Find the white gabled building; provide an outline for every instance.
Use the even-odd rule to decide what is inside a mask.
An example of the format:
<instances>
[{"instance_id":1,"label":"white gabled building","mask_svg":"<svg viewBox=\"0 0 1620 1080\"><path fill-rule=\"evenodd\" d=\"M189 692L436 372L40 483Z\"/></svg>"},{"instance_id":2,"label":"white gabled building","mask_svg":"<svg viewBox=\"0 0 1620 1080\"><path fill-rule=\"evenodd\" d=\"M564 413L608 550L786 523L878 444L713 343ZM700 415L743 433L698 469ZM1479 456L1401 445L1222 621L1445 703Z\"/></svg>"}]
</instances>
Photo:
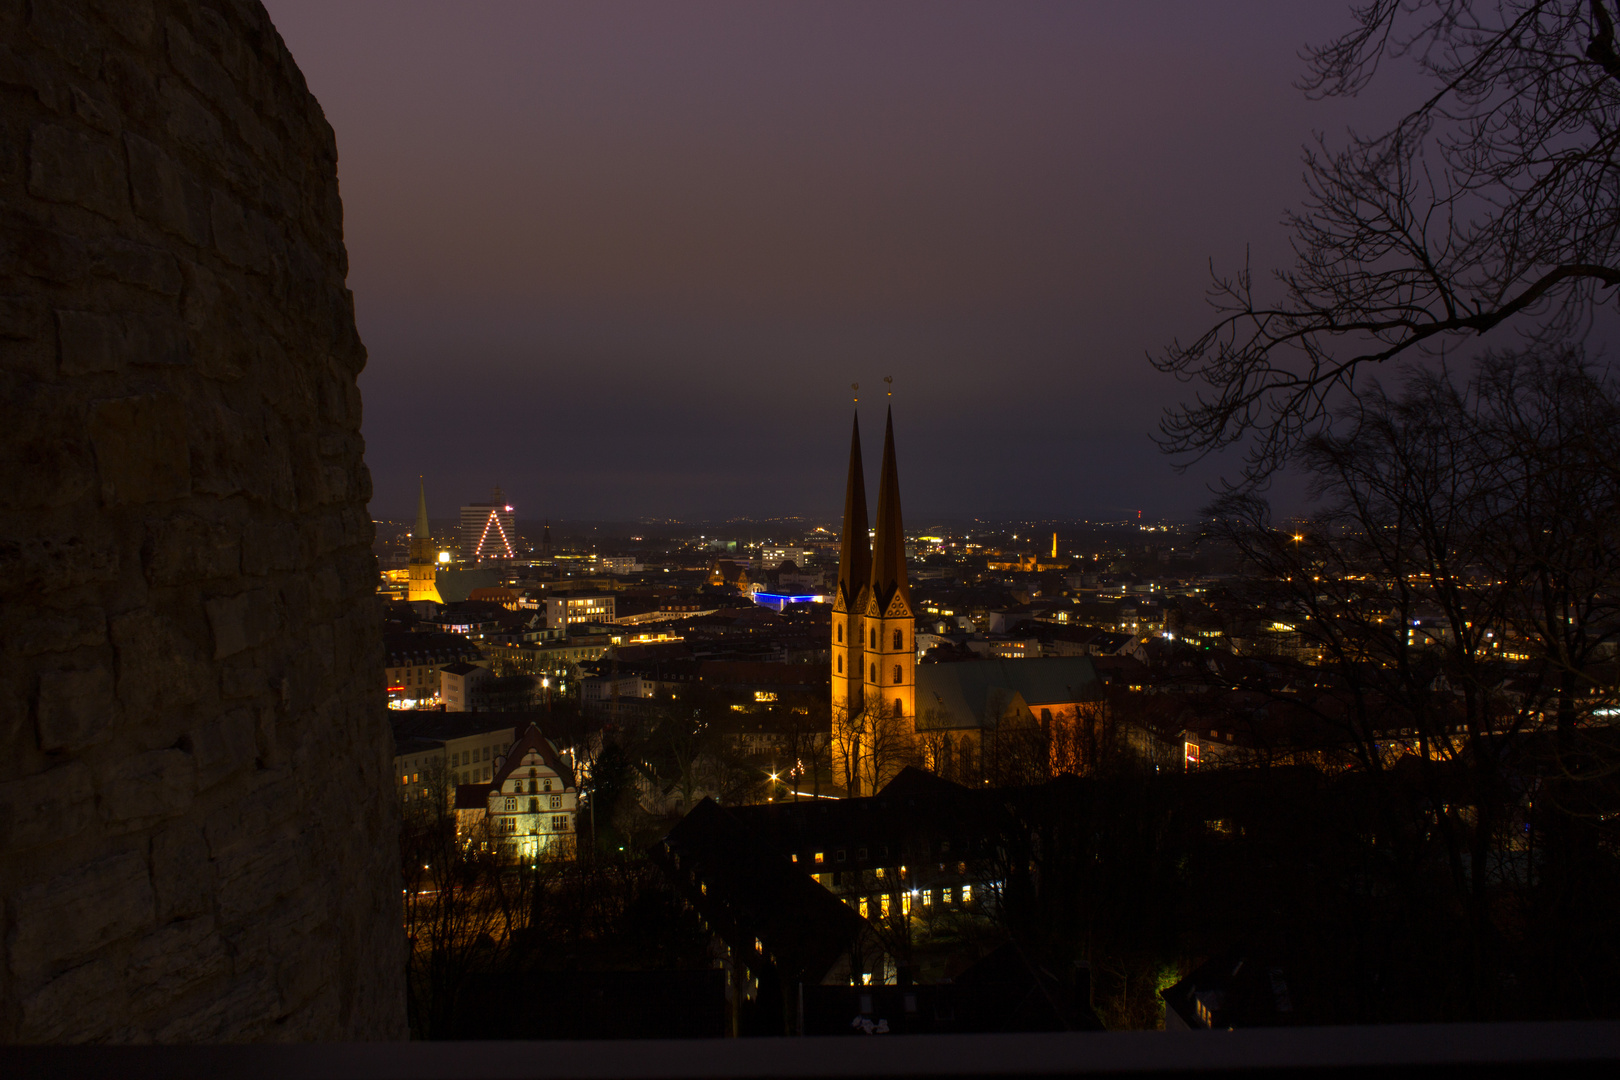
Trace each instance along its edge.
<instances>
[{"instance_id":1,"label":"white gabled building","mask_svg":"<svg viewBox=\"0 0 1620 1080\"><path fill-rule=\"evenodd\" d=\"M547 853L570 858L575 853L578 793L572 770L537 726L531 725L500 762L488 790L486 814L492 839L510 856L525 858Z\"/></svg>"}]
</instances>

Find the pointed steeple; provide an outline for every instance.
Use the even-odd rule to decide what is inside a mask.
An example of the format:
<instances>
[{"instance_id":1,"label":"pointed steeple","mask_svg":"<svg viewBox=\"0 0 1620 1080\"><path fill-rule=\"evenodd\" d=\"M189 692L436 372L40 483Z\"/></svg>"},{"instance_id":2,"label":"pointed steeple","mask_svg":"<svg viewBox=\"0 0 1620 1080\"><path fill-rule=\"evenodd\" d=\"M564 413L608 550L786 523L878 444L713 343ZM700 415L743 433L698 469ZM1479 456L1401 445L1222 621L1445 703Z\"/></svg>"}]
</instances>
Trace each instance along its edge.
<instances>
[{"instance_id":1,"label":"pointed steeple","mask_svg":"<svg viewBox=\"0 0 1620 1080\"><path fill-rule=\"evenodd\" d=\"M429 530L427 507L425 496L425 485L421 477L419 477L419 497L415 527L412 534L412 538L418 540L428 540L430 535Z\"/></svg>"},{"instance_id":2,"label":"pointed steeple","mask_svg":"<svg viewBox=\"0 0 1620 1080\"><path fill-rule=\"evenodd\" d=\"M878 504L872 555L871 586L879 611L886 611L897 593L904 602L909 616L911 604L905 560L905 545L893 435L891 408L888 413L879 485Z\"/></svg>"},{"instance_id":3,"label":"pointed steeple","mask_svg":"<svg viewBox=\"0 0 1620 1080\"><path fill-rule=\"evenodd\" d=\"M853 424L839 564L838 587L848 611L855 611L858 596L870 578L871 554L862 457L857 412Z\"/></svg>"}]
</instances>

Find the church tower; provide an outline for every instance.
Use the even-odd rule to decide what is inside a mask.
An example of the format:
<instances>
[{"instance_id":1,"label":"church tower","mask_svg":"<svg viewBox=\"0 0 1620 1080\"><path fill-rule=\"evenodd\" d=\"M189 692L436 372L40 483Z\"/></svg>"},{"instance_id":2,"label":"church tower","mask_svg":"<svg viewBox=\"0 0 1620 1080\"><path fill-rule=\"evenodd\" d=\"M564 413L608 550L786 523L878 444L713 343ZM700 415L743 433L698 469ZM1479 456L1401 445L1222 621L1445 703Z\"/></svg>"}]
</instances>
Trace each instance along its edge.
<instances>
[{"instance_id":1,"label":"church tower","mask_svg":"<svg viewBox=\"0 0 1620 1080\"><path fill-rule=\"evenodd\" d=\"M887 420L879 486L877 516L871 556L870 584L862 601L866 636L863 700L867 712L914 719L916 712L915 692L916 672L913 611L906 566L904 537L891 412Z\"/></svg>"},{"instance_id":2,"label":"church tower","mask_svg":"<svg viewBox=\"0 0 1620 1080\"><path fill-rule=\"evenodd\" d=\"M408 600L442 602L436 586L436 551L430 534L425 496L425 487L419 477L419 499L415 524L409 544L408 581Z\"/></svg>"},{"instance_id":3,"label":"church tower","mask_svg":"<svg viewBox=\"0 0 1620 1080\"><path fill-rule=\"evenodd\" d=\"M851 719L861 712L863 700L863 614L864 594L869 583L871 562L863 467L857 414L853 425L836 592L832 618L832 645L831 699L835 717Z\"/></svg>"}]
</instances>

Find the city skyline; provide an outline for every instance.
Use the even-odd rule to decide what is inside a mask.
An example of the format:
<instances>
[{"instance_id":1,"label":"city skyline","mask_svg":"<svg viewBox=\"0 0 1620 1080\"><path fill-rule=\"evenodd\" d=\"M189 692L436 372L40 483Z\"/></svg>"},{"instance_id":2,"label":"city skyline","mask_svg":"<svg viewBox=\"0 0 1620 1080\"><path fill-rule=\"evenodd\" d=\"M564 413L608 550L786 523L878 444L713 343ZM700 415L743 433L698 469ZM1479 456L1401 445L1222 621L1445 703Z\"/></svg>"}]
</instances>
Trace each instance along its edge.
<instances>
[{"instance_id":1,"label":"city skyline","mask_svg":"<svg viewBox=\"0 0 1620 1080\"><path fill-rule=\"evenodd\" d=\"M1608 358L1620 300L1620 0L1155 3L551 2L63 1L0 5L0 231L5 495L0 614L0 1076L193 1069L444 1073L474 1065L646 1075L1071 1072L1100 1067L1547 1065L1615 1059L1620 1003L1620 381ZM1220 455L1178 472L1166 452Z\"/></svg>"}]
</instances>

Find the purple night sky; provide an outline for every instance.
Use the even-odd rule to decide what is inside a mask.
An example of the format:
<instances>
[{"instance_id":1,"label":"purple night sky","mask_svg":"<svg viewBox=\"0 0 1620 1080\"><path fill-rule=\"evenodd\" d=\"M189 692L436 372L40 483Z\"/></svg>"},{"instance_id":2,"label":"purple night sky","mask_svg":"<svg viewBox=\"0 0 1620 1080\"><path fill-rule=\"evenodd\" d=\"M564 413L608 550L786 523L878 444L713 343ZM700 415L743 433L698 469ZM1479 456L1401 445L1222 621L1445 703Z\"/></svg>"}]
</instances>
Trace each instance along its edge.
<instances>
[{"instance_id":1,"label":"purple night sky","mask_svg":"<svg viewBox=\"0 0 1620 1080\"><path fill-rule=\"evenodd\" d=\"M1206 267L1237 268L1248 244L1257 270L1278 265L1288 252L1279 216L1301 196L1299 151L1314 130L1379 129L1412 99L1387 80L1358 102L1308 102L1296 88L1300 49L1347 26L1346 3L702 4L383 3L267 0L267 7L337 132L353 292L370 362L362 381L377 516L410 514L422 472L437 516L501 483L526 518L836 516L841 504L851 380L862 382L868 443L881 439L882 376L895 376L896 429L908 524L976 516L1192 515L1230 459L1178 476L1149 440L1160 411L1185 389L1150 369L1143 353L1204 327Z\"/></svg>"}]
</instances>

